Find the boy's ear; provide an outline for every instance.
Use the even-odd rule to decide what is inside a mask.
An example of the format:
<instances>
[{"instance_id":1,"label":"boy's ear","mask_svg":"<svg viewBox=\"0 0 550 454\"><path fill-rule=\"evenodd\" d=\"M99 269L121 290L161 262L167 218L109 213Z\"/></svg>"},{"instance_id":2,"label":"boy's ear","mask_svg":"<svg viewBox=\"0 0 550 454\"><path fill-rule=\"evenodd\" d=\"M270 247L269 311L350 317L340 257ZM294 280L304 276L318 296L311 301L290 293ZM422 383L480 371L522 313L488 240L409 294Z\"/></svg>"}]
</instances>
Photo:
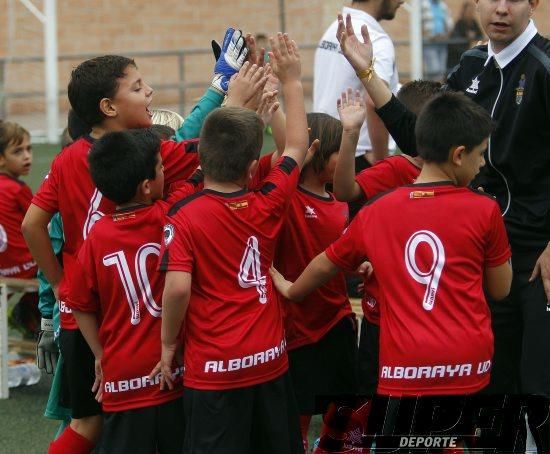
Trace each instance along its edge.
<instances>
[{"instance_id":1,"label":"boy's ear","mask_svg":"<svg viewBox=\"0 0 550 454\"><path fill-rule=\"evenodd\" d=\"M5 157L3 153L0 153L0 168L3 168L5 165Z\"/></svg>"},{"instance_id":2,"label":"boy's ear","mask_svg":"<svg viewBox=\"0 0 550 454\"><path fill-rule=\"evenodd\" d=\"M112 100L108 98L102 98L99 105L100 109L101 112L107 117L115 117L117 113L116 108L112 102Z\"/></svg>"},{"instance_id":3,"label":"boy's ear","mask_svg":"<svg viewBox=\"0 0 550 454\"><path fill-rule=\"evenodd\" d=\"M248 179L251 179L255 174L258 168L259 164L259 160L256 159L251 162L248 167L247 172Z\"/></svg>"},{"instance_id":4,"label":"boy's ear","mask_svg":"<svg viewBox=\"0 0 550 454\"><path fill-rule=\"evenodd\" d=\"M150 195L151 193L151 182L149 179L145 179L139 184L136 192L137 192L141 193L138 195Z\"/></svg>"},{"instance_id":5,"label":"boy's ear","mask_svg":"<svg viewBox=\"0 0 550 454\"><path fill-rule=\"evenodd\" d=\"M462 145L455 147L451 148L450 154L451 160L453 164L459 167L461 167L463 158L466 153L466 147Z\"/></svg>"}]
</instances>

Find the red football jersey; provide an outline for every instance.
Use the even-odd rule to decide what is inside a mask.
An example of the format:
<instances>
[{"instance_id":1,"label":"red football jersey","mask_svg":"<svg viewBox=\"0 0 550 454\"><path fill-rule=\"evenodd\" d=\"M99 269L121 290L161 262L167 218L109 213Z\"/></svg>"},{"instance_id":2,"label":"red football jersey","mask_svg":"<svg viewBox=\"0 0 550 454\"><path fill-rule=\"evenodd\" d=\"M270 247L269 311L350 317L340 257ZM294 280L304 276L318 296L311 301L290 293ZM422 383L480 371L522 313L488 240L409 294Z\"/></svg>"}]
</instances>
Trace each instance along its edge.
<instances>
[{"instance_id":1,"label":"red football jersey","mask_svg":"<svg viewBox=\"0 0 550 454\"><path fill-rule=\"evenodd\" d=\"M389 157L376 163L373 167L368 168L359 173L355 179L361 188L365 198L370 199L378 194L403 185L414 183L420 172L420 168L406 157L402 155ZM365 282L365 289L362 301L362 307L365 317L372 323L379 324L379 307L376 302L376 295L378 284L374 275L369 281Z\"/></svg>"},{"instance_id":2,"label":"red football jersey","mask_svg":"<svg viewBox=\"0 0 550 454\"><path fill-rule=\"evenodd\" d=\"M288 363L283 325L282 307L276 296L269 273L275 251L277 237L284 221L284 215L297 186L299 171L295 161L285 156L274 167L258 191L251 192L244 190L228 194L206 189L174 205L171 209L164 232L165 244L163 248L160 269L164 271L179 271L192 273L192 290L185 322L184 362L185 368L184 385L191 388L210 390L238 388L266 382L283 374L288 368Z\"/></svg>"},{"instance_id":3,"label":"red football jersey","mask_svg":"<svg viewBox=\"0 0 550 454\"><path fill-rule=\"evenodd\" d=\"M70 299L68 291L76 257L81 246L96 221L106 214L114 213L115 204L106 198L97 190L90 176L87 157L95 140L88 136L78 140L62 150L52 163L50 171L31 202L49 213L60 212L63 222L65 240L63 251L64 278L59 287L61 326L65 329L77 329L76 322L65 302ZM161 152L164 168L166 189L175 180L188 178L198 165L197 139L185 142L161 141Z\"/></svg>"},{"instance_id":4,"label":"red football jersey","mask_svg":"<svg viewBox=\"0 0 550 454\"><path fill-rule=\"evenodd\" d=\"M280 234L275 256L274 265L288 280L295 281L311 260L339 238L347 225L349 212L347 203L337 201L333 196L321 197L298 186L298 191L292 199L284 226ZM300 302L284 301L285 321L285 330L289 350L319 341L325 334L345 316L351 314L352 310L347 294L344 274L340 273L326 284L317 289Z\"/></svg>"},{"instance_id":5,"label":"red football jersey","mask_svg":"<svg viewBox=\"0 0 550 454\"><path fill-rule=\"evenodd\" d=\"M389 157L378 162L373 166L365 169L356 175L355 179L363 192L365 198L369 199L382 192L404 185L414 183L420 172L420 168L404 156L400 155Z\"/></svg>"},{"instance_id":6,"label":"red football jersey","mask_svg":"<svg viewBox=\"0 0 550 454\"><path fill-rule=\"evenodd\" d=\"M22 181L0 172L0 276L16 278L32 278L36 277L37 271L37 267L27 247L21 231L21 226L23 219L32 199L32 193L29 187Z\"/></svg>"},{"instance_id":7,"label":"red football jersey","mask_svg":"<svg viewBox=\"0 0 550 454\"><path fill-rule=\"evenodd\" d=\"M164 274L157 271L161 240L165 217L171 202L185 197L196 190L194 184L188 184L173 193L166 202L159 201L152 205L119 210L98 220L81 247L71 281L69 307L88 312L97 312L101 319L99 334L104 351L102 366L105 382L103 392L103 409L108 412L128 410L162 404L182 395L182 385L171 391L161 391L159 386L160 374L149 380L148 375L159 360L161 353L161 306L164 283ZM182 376L183 367L179 367L173 372Z\"/></svg>"},{"instance_id":8,"label":"red football jersey","mask_svg":"<svg viewBox=\"0 0 550 454\"><path fill-rule=\"evenodd\" d=\"M353 270L367 256L372 263L380 286L378 302L381 310L379 384L378 393L386 395L466 394L476 392L488 384L493 353L493 338L490 313L483 291L483 269L500 265L510 258L510 250L504 225L498 205L491 197L445 182L439 184L411 185L399 188L375 200L361 211L341 239L327 249L327 256L341 268Z\"/></svg>"},{"instance_id":9,"label":"red football jersey","mask_svg":"<svg viewBox=\"0 0 550 454\"><path fill-rule=\"evenodd\" d=\"M264 180L269 174L271 170L272 159L273 153L271 153L261 157L258 163L258 167L256 172L253 176L248 186L249 189L252 190L258 189L262 184Z\"/></svg>"}]
</instances>

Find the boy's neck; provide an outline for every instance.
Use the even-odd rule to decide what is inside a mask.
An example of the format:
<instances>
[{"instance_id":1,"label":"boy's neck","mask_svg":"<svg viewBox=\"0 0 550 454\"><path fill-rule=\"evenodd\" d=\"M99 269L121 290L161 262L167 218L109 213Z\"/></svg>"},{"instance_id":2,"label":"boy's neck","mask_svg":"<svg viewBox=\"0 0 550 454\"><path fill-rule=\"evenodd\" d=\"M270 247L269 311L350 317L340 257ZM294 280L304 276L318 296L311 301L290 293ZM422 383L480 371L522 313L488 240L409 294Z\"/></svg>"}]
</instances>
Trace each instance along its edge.
<instances>
[{"instance_id":1,"label":"boy's neck","mask_svg":"<svg viewBox=\"0 0 550 454\"><path fill-rule=\"evenodd\" d=\"M434 183L444 181L450 181L457 185L457 179L451 169L449 169L447 163L441 164L430 162L424 162L422 169L419 176L414 183Z\"/></svg>"},{"instance_id":2,"label":"boy's neck","mask_svg":"<svg viewBox=\"0 0 550 454\"><path fill-rule=\"evenodd\" d=\"M246 189L247 185L244 179L238 181L230 182L222 182L216 181L205 175L204 178L204 189L208 189L214 191L224 193L231 193L240 191Z\"/></svg>"},{"instance_id":3,"label":"boy's neck","mask_svg":"<svg viewBox=\"0 0 550 454\"><path fill-rule=\"evenodd\" d=\"M10 172L4 169L0 169L0 174L3 174L14 179L19 179L20 175L17 175Z\"/></svg>"},{"instance_id":4,"label":"boy's neck","mask_svg":"<svg viewBox=\"0 0 550 454\"><path fill-rule=\"evenodd\" d=\"M89 135L93 138L95 139L99 139L105 134L109 132L113 132L122 131L126 129L121 127L117 125L112 123L106 124L102 123L93 127Z\"/></svg>"},{"instance_id":5,"label":"boy's neck","mask_svg":"<svg viewBox=\"0 0 550 454\"><path fill-rule=\"evenodd\" d=\"M149 197L136 197L136 198L126 203L116 205L116 209L118 210L132 208L132 207L147 206L151 205L155 202Z\"/></svg>"},{"instance_id":6,"label":"boy's neck","mask_svg":"<svg viewBox=\"0 0 550 454\"><path fill-rule=\"evenodd\" d=\"M299 184L299 186L311 193L318 195L322 197L328 197L329 195L326 189L326 182L322 181L314 174L313 170L308 167L304 172L302 181Z\"/></svg>"}]
</instances>

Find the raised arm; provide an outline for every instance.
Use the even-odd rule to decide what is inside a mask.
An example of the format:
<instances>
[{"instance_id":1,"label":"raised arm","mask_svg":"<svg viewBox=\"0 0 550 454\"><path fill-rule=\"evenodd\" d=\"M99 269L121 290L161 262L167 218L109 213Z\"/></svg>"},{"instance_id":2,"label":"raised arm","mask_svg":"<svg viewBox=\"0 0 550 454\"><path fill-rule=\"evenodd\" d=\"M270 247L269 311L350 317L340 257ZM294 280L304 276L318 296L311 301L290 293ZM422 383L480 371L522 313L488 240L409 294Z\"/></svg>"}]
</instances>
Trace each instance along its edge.
<instances>
[{"instance_id":1,"label":"raised arm","mask_svg":"<svg viewBox=\"0 0 550 454\"><path fill-rule=\"evenodd\" d=\"M363 42L358 39L353 28L350 15L346 16L345 24L342 15L338 15L338 23L337 38L344 56L353 67L376 108L376 112L383 121L387 129L401 149L413 156L417 155L414 130L416 121L416 116L405 108L393 95L384 81L375 73L374 66L372 44L369 35L367 26L363 24L361 31Z\"/></svg>"},{"instance_id":2,"label":"raised arm","mask_svg":"<svg viewBox=\"0 0 550 454\"><path fill-rule=\"evenodd\" d=\"M338 111L343 129L342 138L334 175L333 184L334 193L337 199L341 201L352 201L358 199L362 194L361 189L355 179L355 153L359 137L361 127L365 117L365 103L360 92L353 93L351 89L348 89L337 102Z\"/></svg>"},{"instance_id":3,"label":"raised arm","mask_svg":"<svg viewBox=\"0 0 550 454\"><path fill-rule=\"evenodd\" d=\"M295 160L301 169L303 165L309 141L302 83L301 82L301 64L300 57L296 43L290 39L287 34L278 33L276 38L270 38L272 50L270 54L272 67L275 74L281 82L286 108L286 125L285 132L286 138L284 155L288 156Z\"/></svg>"}]
</instances>

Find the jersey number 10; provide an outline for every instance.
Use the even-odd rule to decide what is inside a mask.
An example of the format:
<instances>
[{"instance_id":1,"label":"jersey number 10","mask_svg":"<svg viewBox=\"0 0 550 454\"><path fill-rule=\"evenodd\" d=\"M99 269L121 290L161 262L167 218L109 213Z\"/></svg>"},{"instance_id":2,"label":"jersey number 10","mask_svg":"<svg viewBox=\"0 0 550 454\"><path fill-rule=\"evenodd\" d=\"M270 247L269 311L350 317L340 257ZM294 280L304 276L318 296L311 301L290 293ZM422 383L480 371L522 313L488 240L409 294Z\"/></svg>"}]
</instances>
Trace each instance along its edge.
<instances>
[{"instance_id":1,"label":"jersey number 10","mask_svg":"<svg viewBox=\"0 0 550 454\"><path fill-rule=\"evenodd\" d=\"M162 310L155 300L152 294L150 283L147 273L146 264L147 257L152 254L160 257L160 245L156 243L147 243L140 247L135 256L135 274L137 278L142 299L146 308L151 315L155 317L161 317ZM115 265L122 283L131 312L131 320L132 325L137 325L141 321L139 302L135 283L130 271L126 256L123 251L118 251L103 257L103 264L107 267Z\"/></svg>"}]
</instances>

